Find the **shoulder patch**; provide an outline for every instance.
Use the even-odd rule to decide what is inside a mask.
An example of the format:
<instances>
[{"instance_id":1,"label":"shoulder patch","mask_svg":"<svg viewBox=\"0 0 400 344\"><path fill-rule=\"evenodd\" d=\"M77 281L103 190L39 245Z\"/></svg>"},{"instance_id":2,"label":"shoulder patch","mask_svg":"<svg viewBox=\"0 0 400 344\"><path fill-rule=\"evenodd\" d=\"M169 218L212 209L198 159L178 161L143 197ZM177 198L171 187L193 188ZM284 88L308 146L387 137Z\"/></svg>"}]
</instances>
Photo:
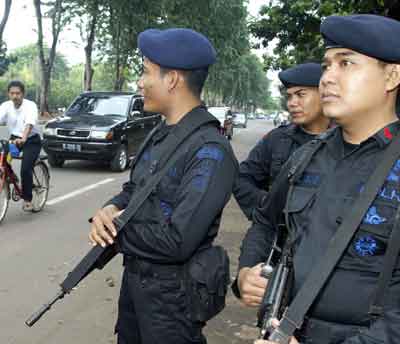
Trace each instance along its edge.
<instances>
[{"instance_id":1,"label":"shoulder patch","mask_svg":"<svg viewBox=\"0 0 400 344\"><path fill-rule=\"evenodd\" d=\"M392 169L387 179L389 181L399 182L400 180L400 160L397 160Z\"/></svg>"},{"instance_id":2,"label":"shoulder patch","mask_svg":"<svg viewBox=\"0 0 400 344\"><path fill-rule=\"evenodd\" d=\"M210 159L218 161L222 161L224 154L222 150L216 147L212 147L209 146L201 148L198 152L197 151L196 157L201 160L204 159Z\"/></svg>"}]
</instances>

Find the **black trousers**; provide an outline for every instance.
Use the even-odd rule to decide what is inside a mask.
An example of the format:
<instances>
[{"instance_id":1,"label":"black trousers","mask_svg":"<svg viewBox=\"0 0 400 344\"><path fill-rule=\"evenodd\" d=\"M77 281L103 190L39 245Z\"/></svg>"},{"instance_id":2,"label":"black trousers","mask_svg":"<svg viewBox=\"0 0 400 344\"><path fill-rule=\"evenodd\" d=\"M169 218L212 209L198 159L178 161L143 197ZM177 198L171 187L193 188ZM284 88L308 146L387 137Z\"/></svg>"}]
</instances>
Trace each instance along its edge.
<instances>
[{"instance_id":1,"label":"black trousers","mask_svg":"<svg viewBox=\"0 0 400 344\"><path fill-rule=\"evenodd\" d=\"M170 344L206 344L206 340L202 333L203 323L194 323L187 317L188 311L186 304L186 297L181 278L176 273L172 267L170 272L167 265L163 272L158 269L156 273L150 265L140 268L127 264L124 270L119 302L118 318L115 330L118 337L118 344L153 344L157 343Z\"/></svg>"},{"instance_id":2,"label":"black trousers","mask_svg":"<svg viewBox=\"0 0 400 344\"><path fill-rule=\"evenodd\" d=\"M22 189L22 196L25 201L32 201L33 175L33 167L35 162L39 156L42 147L40 135L34 135L29 137L22 147L23 155L21 166L21 172L20 170ZM20 138L12 135L11 138L12 139Z\"/></svg>"}]
</instances>

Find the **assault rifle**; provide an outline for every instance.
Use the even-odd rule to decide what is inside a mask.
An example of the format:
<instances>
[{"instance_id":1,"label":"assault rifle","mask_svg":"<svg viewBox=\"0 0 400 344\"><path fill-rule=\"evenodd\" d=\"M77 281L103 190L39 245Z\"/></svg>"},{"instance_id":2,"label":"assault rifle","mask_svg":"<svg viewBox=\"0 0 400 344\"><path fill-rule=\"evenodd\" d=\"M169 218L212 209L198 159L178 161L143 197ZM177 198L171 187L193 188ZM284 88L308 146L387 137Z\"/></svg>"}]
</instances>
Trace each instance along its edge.
<instances>
[{"instance_id":1,"label":"assault rifle","mask_svg":"<svg viewBox=\"0 0 400 344\"><path fill-rule=\"evenodd\" d=\"M284 251L277 245L278 239L276 238L267 262L262 267L261 276L268 279L268 284L258 311L258 327L260 327L260 334L259 339L268 339L273 330L272 321L274 319L280 319L288 304L292 282L292 262L290 252ZM275 257L279 255L279 259Z\"/></svg>"}]
</instances>

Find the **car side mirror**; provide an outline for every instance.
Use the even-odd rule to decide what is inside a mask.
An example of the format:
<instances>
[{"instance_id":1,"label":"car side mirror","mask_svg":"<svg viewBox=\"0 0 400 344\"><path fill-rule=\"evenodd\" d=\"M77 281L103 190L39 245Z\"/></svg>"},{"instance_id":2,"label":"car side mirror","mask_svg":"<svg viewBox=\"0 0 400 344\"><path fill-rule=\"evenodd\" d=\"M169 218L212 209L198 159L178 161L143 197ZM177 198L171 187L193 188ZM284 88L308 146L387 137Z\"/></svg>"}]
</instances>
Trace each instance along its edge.
<instances>
[{"instance_id":1,"label":"car side mirror","mask_svg":"<svg viewBox=\"0 0 400 344\"><path fill-rule=\"evenodd\" d=\"M131 113L130 117L132 118L136 118L141 117L142 113L141 112L137 110L133 110Z\"/></svg>"}]
</instances>

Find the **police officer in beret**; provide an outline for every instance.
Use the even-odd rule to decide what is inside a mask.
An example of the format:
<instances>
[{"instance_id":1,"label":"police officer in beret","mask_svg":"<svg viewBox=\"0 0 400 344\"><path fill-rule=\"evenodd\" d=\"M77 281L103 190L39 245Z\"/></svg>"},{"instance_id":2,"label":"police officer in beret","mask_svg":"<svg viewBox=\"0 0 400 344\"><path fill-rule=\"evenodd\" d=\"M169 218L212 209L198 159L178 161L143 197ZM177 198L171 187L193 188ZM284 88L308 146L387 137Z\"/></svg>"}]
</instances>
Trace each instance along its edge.
<instances>
[{"instance_id":1,"label":"police officer in beret","mask_svg":"<svg viewBox=\"0 0 400 344\"><path fill-rule=\"evenodd\" d=\"M339 125L322 138L323 142L304 171L298 182L294 184L292 196L286 201L288 186L288 172L296 159L297 152L279 175L269 196L255 212L254 223L244 242L239 267L244 269L265 260L278 222L282 220L283 207L287 210L290 232L294 233L293 244L294 284L293 295L297 292L306 279L315 262L321 259L332 237L363 187L394 136L400 129L400 124L395 112L395 105L400 83L400 22L385 17L373 15L352 15L348 16L330 16L321 24L321 31L326 45L320 89L324 114ZM400 282L398 262L384 295L383 308L379 312L370 308L378 286L379 274L384 268L383 261L394 221L394 216L400 203L400 160L397 160L381 189L363 219L354 237L309 311L301 331L292 339L292 343L345 344L394 344L400 341ZM306 149L306 145L297 150L299 154ZM257 302L260 298L252 297L252 302ZM267 341L259 342L273 344Z\"/></svg>"},{"instance_id":2,"label":"police officer in beret","mask_svg":"<svg viewBox=\"0 0 400 344\"><path fill-rule=\"evenodd\" d=\"M144 58L143 73L137 85L144 97L144 110L151 112L158 112L165 116L165 120L151 136L137 158L128 182L122 186L122 191L108 202L94 217L89 237L94 244L107 245L117 241L124 258L124 271L120 295L116 330L119 344L153 344L159 342L171 344L207 343L201 331L205 324L201 316L191 315L194 311L191 306L195 301L187 286L185 267L199 253L208 249L217 235L223 208L230 197L238 165L228 141L218 133L218 121L201 105L200 95L210 67L216 60L216 52L207 38L200 33L187 29L171 29L161 30L149 29L138 35L138 46ZM203 123L177 149L178 160L161 181L118 237L112 220L126 207L130 199L146 185L146 181L153 174L158 162L162 157L171 136L179 136L182 129L199 120Z\"/></svg>"},{"instance_id":3,"label":"police officer in beret","mask_svg":"<svg viewBox=\"0 0 400 344\"><path fill-rule=\"evenodd\" d=\"M287 96L287 107L291 117L291 124L278 127L264 136L250 152L247 159L240 163L239 175L235 183L234 195L239 205L249 220L251 220L252 212L266 195L268 190L284 164L295 150L305 143L311 140L326 130L330 120L323 116L318 87L322 71L320 63L303 63L280 72L279 77L286 90Z\"/></svg>"}]
</instances>

